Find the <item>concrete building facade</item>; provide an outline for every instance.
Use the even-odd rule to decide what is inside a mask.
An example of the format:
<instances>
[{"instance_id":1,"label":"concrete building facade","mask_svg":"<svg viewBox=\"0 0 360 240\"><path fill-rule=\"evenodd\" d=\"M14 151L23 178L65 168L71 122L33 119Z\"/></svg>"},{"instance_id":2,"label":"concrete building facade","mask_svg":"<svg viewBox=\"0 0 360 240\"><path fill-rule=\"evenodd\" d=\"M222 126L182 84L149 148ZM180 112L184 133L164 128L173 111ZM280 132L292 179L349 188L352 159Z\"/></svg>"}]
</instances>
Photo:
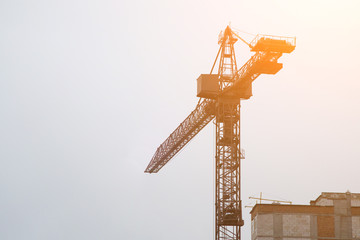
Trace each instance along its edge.
<instances>
[{"instance_id":1,"label":"concrete building facade","mask_svg":"<svg viewBox=\"0 0 360 240\"><path fill-rule=\"evenodd\" d=\"M323 240L360 240L360 194L347 192L345 193L332 193L324 192L315 200L310 202L310 205L266 204L256 204L251 211L251 219L252 240L312 240L316 239Z\"/></svg>"}]
</instances>

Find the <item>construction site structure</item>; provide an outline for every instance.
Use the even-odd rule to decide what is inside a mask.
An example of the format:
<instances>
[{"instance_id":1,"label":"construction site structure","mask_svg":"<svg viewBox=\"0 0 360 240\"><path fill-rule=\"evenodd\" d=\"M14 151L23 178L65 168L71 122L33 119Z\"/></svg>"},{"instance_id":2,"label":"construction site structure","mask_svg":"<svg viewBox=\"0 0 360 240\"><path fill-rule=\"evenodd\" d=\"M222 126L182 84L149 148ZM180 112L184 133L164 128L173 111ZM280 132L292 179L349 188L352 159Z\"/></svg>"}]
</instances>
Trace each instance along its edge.
<instances>
[{"instance_id":1,"label":"construction site structure","mask_svg":"<svg viewBox=\"0 0 360 240\"><path fill-rule=\"evenodd\" d=\"M190 114L170 135L157 149L146 169L145 173L156 173L177 153L212 120L215 118L216 132L215 175L215 240L226 239L236 240L241 238L240 228L244 223L242 217L240 171L240 160L244 158L244 152L240 147L240 100L249 99L252 95L252 82L261 74L275 74L284 66L277 61L283 54L292 52L295 47L295 38L264 35L257 35L253 41L247 45L254 54L242 67L238 69L235 54L234 45L240 37L229 26L220 34L218 42L220 47L212 68L209 74L201 74L197 80L197 95L200 99L195 109ZM218 72L213 75L213 69L218 61Z\"/></svg>"},{"instance_id":2,"label":"construction site structure","mask_svg":"<svg viewBox=\"0 0 360 240\"><path fill-rule=\"evenodd\" d=\"M310 202L310 205L284 204L256 204L251 211L251 240L287 240L294 239L311 240L315 239L334 240L360 240L360 193L350 193L349 191L344 193L324 192L315 200Z\"/></svg>"},{"instance_id":3,"label":"construction site structure","mask_svg":"<svg viewBox=\"0 0 360 240\"><path fill-rule=\"evenodd\" d=\"M274 203L285 203L292 204L292 202L290 201L285 200L281 200L273 199L263 198L263 196L262 192L260 192L260 196L259 198L257 197L249 197L249 199L258 200L259 200L259 204L261 204L263 200L264 201L268 201ZM258 203L258 201L255 202Z\"/></svg>"}]
</instances>

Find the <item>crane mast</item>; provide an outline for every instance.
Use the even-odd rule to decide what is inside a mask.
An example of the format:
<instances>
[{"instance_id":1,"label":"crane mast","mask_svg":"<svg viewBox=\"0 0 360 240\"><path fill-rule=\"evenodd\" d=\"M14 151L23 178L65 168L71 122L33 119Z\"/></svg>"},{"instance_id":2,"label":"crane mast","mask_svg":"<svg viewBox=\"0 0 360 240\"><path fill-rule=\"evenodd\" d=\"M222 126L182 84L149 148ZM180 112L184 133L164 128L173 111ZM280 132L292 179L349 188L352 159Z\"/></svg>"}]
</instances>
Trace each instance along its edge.
<instances>
[{"instance_id":1,"label":"crane mast","mask_svg":"<svg viewBox=\"0 0 360 240\"><path fill-rule=\"evenodd\" d=\"M215 233L216 239L240 239L240 228L243 224L241 207L240 186L240 160L242 157L240 149L240 101L238 97L227 96L217 96L216 107L216 132L215 175ZM219 43L221 46L221 53L219 61L219 82L220 92L234 84L237 69L235 56L234 45L237 40L233 35L231 30L228 26L222 35L220 33Z\"/></svg>"},{"instance_id":2,"label":"crane mast","mask_svg":"<svg viewBox=\"0 0 360 240\"><path fill-rule=\"evenodd\" d=\"M237 69L234 46L239 37L229 26L219 36L220 49L214 65L220 55L219 62L218 74L201 74L197 81L198 87L197 96L202 98L197 105L195 109L174 131L159 147L145 170L146 173L156 173L214 118L216 127L215 180L215 240L239 240L241 236L240 228L245 224L242 218L240 172L240 161L244 158L244 154L240 147L240 100L249 99L252 95L252 82L261 74L275 74L282 68L282 64L276 61L285 53L291 53L295 48L296 38L280 37L265 35L257 35L253 41L248 45L255 54L239 69Z\"/></svg>"}]
</instances>

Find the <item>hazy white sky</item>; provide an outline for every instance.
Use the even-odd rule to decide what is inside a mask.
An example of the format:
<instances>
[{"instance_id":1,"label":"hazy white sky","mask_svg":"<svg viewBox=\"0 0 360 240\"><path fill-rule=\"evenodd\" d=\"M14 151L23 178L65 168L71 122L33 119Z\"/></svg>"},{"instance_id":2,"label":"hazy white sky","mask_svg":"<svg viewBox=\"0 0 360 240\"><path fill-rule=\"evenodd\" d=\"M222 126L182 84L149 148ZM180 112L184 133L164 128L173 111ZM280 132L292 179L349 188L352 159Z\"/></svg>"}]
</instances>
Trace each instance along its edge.
<instances>
[{"instance_id":1,"label":"hazy white sky","mask_svg":"<svg viewBox=\"0 0 360 240\"><path fill-rule=\"evenodd\" d=\"M299 204L306 204L324 191L345 191L360 192L359 174L360 100L360 28L359 1L262 0L242 1L163 1L159 0L119 1L41 1L1 0L0 6L0 240L84 239L157 239L213 239L213 183L214 129L211 123L174 159L157 174L147 175L143 172L158 146L196 106L196 79L200 74L209 72L218 48L217 41L218 33L230 22L233 27L251 33L297 36L297 48L292 54L281 58L284 67L276 76L262 76L255 81L252 99L242 103L242 147L247 153L242 165L242 191L243 205L254 204L247 198L263 192L265 197L290 200ZM239 42L236 46L237 58L241 66L250 56L248 48ZM250 239L249 209L245 208L244 215L243 239ZM244 38L250 41L254 36L243 33Z\"/></svg>"}]
</instances>

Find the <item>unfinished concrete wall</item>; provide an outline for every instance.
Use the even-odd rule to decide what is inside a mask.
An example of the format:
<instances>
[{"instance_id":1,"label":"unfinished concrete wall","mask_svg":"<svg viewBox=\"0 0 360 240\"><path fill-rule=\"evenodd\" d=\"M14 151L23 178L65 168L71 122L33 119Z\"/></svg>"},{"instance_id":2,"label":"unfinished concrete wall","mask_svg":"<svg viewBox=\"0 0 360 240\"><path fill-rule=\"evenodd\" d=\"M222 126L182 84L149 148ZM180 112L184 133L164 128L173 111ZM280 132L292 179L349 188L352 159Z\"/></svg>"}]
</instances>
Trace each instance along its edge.
<instances>
[{"instance_id":1,"label":"unfinished concrete wall","mask_svg":"<svg viewBox=\"0 0 360 240\"><path fill-rule=\"evenodd\" d=\"M351 207L351 203L350 194L349 196L348 194L347 199L335 199L334 202L334 218L335 232L335 236L336 238L345 239L351 239L352 237L352 228Z\"/></svg>"},{"instance_id":2,"label":"unfinished concrete wall","mask_svg":"<svg viewBox=\"0 0 360 240\"><path fill-rule=\"evenodd\" d=\"M359 199L355 198L351 199L351 206L356 207L360 207L360 197Z\"/></svg>"},{"instance_id":3,"label":"unfinished concrete wall","mask_svg":"<svg viewBox=\"0 0 360 240\"><path fill-rule=\"evenodd\" d=\"M311 219L310 215L288 214L281 214L276 213L272 214L260 214L255 217L252 221L252 240L277 240L284 239L288 238L293 240L298 238L304 240L310 240L311 234Z\"/></svg>"},{"instance_id":4,"label":"unfinished concrete wall","mask_svg":"<svg viewBox=\"0 0 360 240\"><path fill-rule=\"evenodd\" d=\"M274 214L260 214L255 217L252 221L252 240L274 240Z\"/></svg>"},{"instance_id":5,"label":"unfinished concrete wall","mask_svg":"<svg viewBox=\"0 0 360 240\"><path fill-rule=\"evenodd\" d=\"M334 216L324 215L320 215L322 216L316 216L317 222L316 229L317 227L318 237L321 238L330 239L335 237L335 233Z\"/></svg>"},{"instance_id":6,"label":"unfinished concrete wall","mask_svg":"<svg viewBox=\"0 0 360 240\"><path fill-rule=\"evenodd\" d=\"M333 206L333 200L331 199L321 199L317 201L316 204L316 205L321 206Z\"/></svg>"},{"instance_id":7,"label":"unfinished concrete wall","mask_svg":"<svg viewBox=\"0 0 360 240\"><path fill-rule=\"evenodd\" d=\"M352 219L352 237L355 239L360 239L360 216L353 216Z\"/></svg>"},{"instance_id":8,"label":"unfinished concrete wall","mask_svg":"<svg viewBox=\"0 0 360 240\"><path fill-rule=\"evenodd\" d=\"M251 224L251 240L254 240L256 236L256 234L255 229L256 231L257 216L256 216L252 219Z\"/></svg>"},{"instance_id":9,"label":"unfinished concrete wall","mask_svg":"<svg viewBox=\"0 0 360 240\"><path fill-rule=\"evenodd\" d=\"M324 192L314 201L315 203L315 205L322 206L333 206L335 200L351 199L351 206L355 207L359 207L360 205L360 194L358 193L352 193L348 192L344 193L332 193Z\"/></svg>"},{"instance_id":10,"label":"unfinished concrete wall","mask_svg":"<svg viewBox=\"0 0 360 240\"><path fill-rule=\"evenodd\" d=\"M290 215L286 214L287 215L283 215L283 236L286 237L288 236L293 237L310 237L310 215L302 215L294 214Z\"/></svg>"},{"instance_id":11,"label":"unfinished concrete wall","mask_svg":"<svg viewBox=\"0 0 360 240\"><path fill-rule=\"evenodd\" d=\"M273 236L273 214L263 214L265 215L260 215L258 219L257 230L257 234L261 236Z\"/></svg>"}]
</instances>

